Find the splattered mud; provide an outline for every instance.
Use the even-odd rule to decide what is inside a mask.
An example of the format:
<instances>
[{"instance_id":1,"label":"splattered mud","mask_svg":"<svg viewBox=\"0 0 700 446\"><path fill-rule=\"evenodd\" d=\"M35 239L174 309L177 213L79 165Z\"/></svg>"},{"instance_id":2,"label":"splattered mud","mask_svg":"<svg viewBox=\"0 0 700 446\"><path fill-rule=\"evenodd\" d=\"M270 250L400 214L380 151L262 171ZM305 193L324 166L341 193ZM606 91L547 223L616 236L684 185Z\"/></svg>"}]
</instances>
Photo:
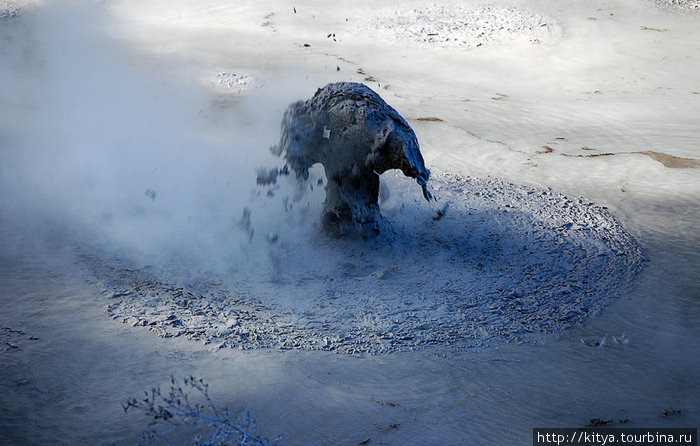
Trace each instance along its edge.
<instances>
[{"instance_id":1,"label":"splattered mud","mask_svg":"<svg viewBox=\"0 0 700 446\"><path fill-rule=\"evenodd\" d=\"M664 9L684 11L691 12L691 11L700 12L700 0L655 0L656 5Z\"/></svg>"},{"instance_id":2,"label":"splattered mud","mask_svg":"<svg viewBox=\"0 0 700 446\"><path fill-rule=\"evenodd\" d=\"M209 78L211 86L221 93L230 92L241 94L246 92L253 82L253 78L249 75L245 73L219 72Z\"/></svg>"},{"instance_id":3,"label":"splattered mud","mask_svg":"<svg viewBox=\"0 0 700 446\"><path fill-rule=\"evenodd\" d=\"M561 34L561 28L555 19L532 12L516 8L478 7L469 7L461 5L437 5L433 4L411 9L391 8L378 10L375 15L359 28L381 39L422 44L436 44L440 46L471 48L505 43L518 39L524 39L533 44L548 40Z\"/></svg>"},{"instance_id":4,"label":"splattered mud","mask_svg":"<svg viewBox=\"0 0 700 446\"><path fill-rule=\"evenodd\" d=\"M18 17L23 13L24 7L14 2L4 0L0 0L0 19L6 19Z\"/></svg>"},{"instance_id":5,"label":"splattered mud","mask_svg":"<svg viewBox=\"0 0 700 446\"><path fill-rule=\"evenodd\" d=\"M419 349L459 349L505 342L538 342L538 334L562 331L595 314L630 287L645 261L639 245L607 210L581 199L571 199L552 191L510 184L496 179L438 175L430 182L442 206L437 213L399 174L382 176L385 191L381 205L382 213L393 226L394 236L370 242L355 239L331 239L312 227L306 237L293 236L294 231L281 231L273 243L260 239L254 249L268 246L269 264L229 275L211 274L201 277L169 279L172 274L155 267L138 267L99 255L84 257L103 296L109 316L129 324L145 327L163 337L183 336L216 347L330 350L346 354L371 354Z\"/></svg>"}]
</instances>

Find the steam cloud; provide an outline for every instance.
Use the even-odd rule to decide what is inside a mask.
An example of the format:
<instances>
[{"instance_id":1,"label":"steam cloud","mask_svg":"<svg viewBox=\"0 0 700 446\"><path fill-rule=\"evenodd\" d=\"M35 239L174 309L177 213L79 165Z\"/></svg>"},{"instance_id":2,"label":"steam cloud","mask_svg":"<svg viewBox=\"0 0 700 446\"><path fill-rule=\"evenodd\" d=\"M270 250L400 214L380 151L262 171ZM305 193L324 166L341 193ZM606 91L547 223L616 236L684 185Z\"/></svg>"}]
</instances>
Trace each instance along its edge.
<instances>
[{"instance_id":1,"label":"steam cloud","mask_svg":"<svg viewBox=\"0 0 700 446\"><path fill-rule=\"evenodd\" d=\"M266 149L277 140L281 111L295 91L275 92L273 87L255 89L223 111L216 108L209 93L192 78L170 69L166 60L150 56L134 56L133 49L108 34L116 30L104 12L85 6L52 4L0 22L0 241L5 252L25 251L32 245L40 248L79 244L128 255L139 262L160 263L177 259L187 265L205 268L229 267L249 237L236 226L254 191L256 167L274 162ZM228 125L213 122L225 115ZM149 60L143 64L133 63L141 57Z\"/></svg>"}]
</instances>

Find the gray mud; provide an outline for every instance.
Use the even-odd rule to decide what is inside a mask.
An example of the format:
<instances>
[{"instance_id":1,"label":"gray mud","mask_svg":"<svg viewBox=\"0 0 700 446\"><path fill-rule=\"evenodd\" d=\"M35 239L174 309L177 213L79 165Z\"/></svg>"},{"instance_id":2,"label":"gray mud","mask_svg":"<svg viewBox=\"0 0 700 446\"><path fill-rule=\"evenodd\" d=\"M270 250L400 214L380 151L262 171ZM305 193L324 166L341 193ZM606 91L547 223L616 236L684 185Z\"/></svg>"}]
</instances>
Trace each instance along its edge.
<instances>
[{"instance_id":1,"label":"gray mud","mask_svg":"<svg viewBox=\"0 0 700 446\"><path fill-rule=\"evenodd\" d=\"M597 314L615 298L629 289L645 261L640 247L608 210L581 199L570 199L555 192L510 184L496 179L465 178L449 175L436 176L431 182L442 207L437 213L398 173L381 178L392 192L382 204L382 212L392 224L395 235L370 242L355 239L333 239L312 230L308 239L281 232L277 242L257 245L255 249L269 249L270 264L255 271L188 277L152 267L137 267L118 260L105 261L103 256L84 256L106 303L106 312L112 317L134 326L142 326L163 337L183 336L216 347L328 350L346 354L371 354L420 349L461 349L507 342L539 342L540 334L560 332Z\"/></svg>"},{"instance_id":2,"label":"gray mud","mask_svg":"<svg viewBox=\"0 0 700 446\"><path fill-rule=\"evenodd\" d=\"M280 143L271 149L274 154L285 157L285 168L290 167L302 183L308 180L310 168L317 163L323 166L326 178L325 197L322 221L326 231L340 235L347 233L349 229L357 229L366 236L382 233L383 220L380 215L378 203L380 186L380 175L386 171L396 169L400 170L407 176L415 179L422 189L426 201L431 198L427 185L430 173L425 166L415 133L404 119L375 92L364 84L348 82L331 83L318 89L312 98L306 101L297 101L288 107L282 119ZM258 175L258 184L275 183L278 169Z\"/></svg>"}]
</instances>

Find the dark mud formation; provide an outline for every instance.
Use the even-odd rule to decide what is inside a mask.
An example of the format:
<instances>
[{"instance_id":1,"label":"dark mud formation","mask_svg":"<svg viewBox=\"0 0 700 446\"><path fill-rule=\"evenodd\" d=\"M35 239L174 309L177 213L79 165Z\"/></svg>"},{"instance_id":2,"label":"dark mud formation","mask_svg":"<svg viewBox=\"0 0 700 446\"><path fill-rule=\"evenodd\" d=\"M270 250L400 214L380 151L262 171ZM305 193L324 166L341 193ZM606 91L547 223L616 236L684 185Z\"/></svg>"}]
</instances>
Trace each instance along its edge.
<instances>
[{"instance_id":1,"label":"dark mud formation","mask_svg":"<svg viewBox=\"0 0 700 446\"><path fill-rule=\"evenodd\" d=\"M424 163L415 133L404 119L376 93L367 86L357 83L333 83L319 89L310 100L294 102L289 106L282 119L280 143L272 148L274 154L285 157L286 165L282 172L293 171L300 180L308 179L310 167L318 163L323 165L327 179L326 188L326 197L322 214L322 227L330 233L340 235L355 229L365 236L381 233L385 224L379 211L378 199L381 174L388 170L397 169L410 178L414 178L421 187L426 200L432 198L426 184L430 174ZM257 181L262 184L273 182L280 171L274 170L261 173Z\"/></svg>"}]
</instances>

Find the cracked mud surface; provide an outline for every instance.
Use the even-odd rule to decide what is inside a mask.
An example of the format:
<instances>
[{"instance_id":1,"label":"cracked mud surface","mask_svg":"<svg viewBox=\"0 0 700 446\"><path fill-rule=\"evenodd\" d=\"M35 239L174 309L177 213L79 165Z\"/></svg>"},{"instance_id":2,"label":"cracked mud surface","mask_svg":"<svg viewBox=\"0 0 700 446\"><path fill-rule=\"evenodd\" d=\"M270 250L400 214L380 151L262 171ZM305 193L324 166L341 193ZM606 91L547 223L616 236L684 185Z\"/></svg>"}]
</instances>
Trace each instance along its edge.
<instances>
[{"instance_id":1,"label":"cracked mud surface","mask_svg":"<svg viewBox=\"0 0 700 446\"><path fill-rule=\"evenodd\" d=\"M167 271L153 267L140 268L119 260L84 257L107 304L107 314L130 325L145 327L163 337L183 336L216 347L329 350L347 354L370 354L433 348L459 349L505 342L538 342L538 334L559 332L594 315L631 286L645 259L639 245L607 210L581 199L571 199L552 191L510 184L496 179L439 175L430 182L443 207L439 214L418 196L410 194L398 174L382 180L392 192L382 204L382 212L392 224L396 236L370 243L355 239L330 239L319 234L307 240L281 233L279 242L268 244L270 264L256 272L172 279Z\"/></svg>"}]
</instances>

